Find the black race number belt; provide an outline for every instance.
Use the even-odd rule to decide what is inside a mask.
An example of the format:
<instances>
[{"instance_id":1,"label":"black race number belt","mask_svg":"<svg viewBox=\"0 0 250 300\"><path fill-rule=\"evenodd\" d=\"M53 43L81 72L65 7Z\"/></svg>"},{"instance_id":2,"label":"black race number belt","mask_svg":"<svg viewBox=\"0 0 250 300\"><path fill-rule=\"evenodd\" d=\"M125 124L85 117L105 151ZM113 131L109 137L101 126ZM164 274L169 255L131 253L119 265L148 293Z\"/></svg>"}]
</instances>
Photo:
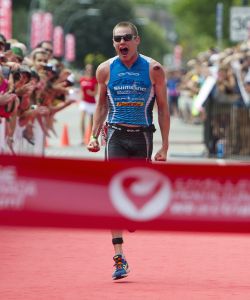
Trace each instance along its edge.
<instances>
[{"instance_id":1,"label":"black race number belt","mask_svg":"<svg viewBox=\"0 0 250 300\"><path fill-rule=\"evenodd\" d=\"M134 127L130 127L116 124L110 123L109 122L108 127L113 129L116 130L123 132L132 133L149 132L155 132L156 130L154 125L153 124L149 126Z\"/></svg>"}]
</instances>

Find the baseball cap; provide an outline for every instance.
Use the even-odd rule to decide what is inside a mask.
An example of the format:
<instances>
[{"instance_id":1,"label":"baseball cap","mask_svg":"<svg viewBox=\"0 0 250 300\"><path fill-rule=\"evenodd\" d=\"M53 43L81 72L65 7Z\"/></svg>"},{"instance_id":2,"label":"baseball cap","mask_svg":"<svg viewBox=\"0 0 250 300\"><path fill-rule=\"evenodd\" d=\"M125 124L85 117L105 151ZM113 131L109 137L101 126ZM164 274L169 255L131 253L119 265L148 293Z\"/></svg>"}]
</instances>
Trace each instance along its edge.
<instances>
[{"instance_id":1,"label":"baseball cap","mask_svg":"<svg viewBox=\"0 0 250 300\"><path fill-rule=\"evenodd\" d=\"M14 54L22 59L24 58L24 55L22 49L18 47L12 47L11 50L13 53Z\"/></svg>"}]
</instances>

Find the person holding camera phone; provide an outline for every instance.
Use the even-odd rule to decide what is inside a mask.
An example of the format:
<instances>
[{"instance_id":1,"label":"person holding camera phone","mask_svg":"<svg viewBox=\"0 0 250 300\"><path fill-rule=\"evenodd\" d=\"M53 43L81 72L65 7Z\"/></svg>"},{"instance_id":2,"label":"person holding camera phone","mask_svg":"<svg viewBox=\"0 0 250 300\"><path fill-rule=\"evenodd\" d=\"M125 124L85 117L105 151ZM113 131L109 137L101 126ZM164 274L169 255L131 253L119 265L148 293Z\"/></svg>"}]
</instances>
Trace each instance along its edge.
<instances>
[{"instance_id":1,"label":"person holding camera phone","mask_svg":"<svg viewBox=\"0 0 250 300\"><path fill-rule=\"evenodd\" d=\"M138 47L140 43L140 38L136 26L129 22L120 22L113 28L113 45L116 51L117 55L99 65L96 74L98 85L97 107L95 112L91 139L88 145L88 150L94 152L100 151L100 147L98 139L104 122L108 118L108 125L107 140L105 150L105 156L108 161L116 159L136 159L150 162L153 149L153 133L155 130L153 123L153 109L155 101L158 108L158 121L161 133L162 141L160 148L156 153L154 157L156 161L166 161L168 148L168 140L170 124L170 116L168 106L167 94L165 84L165 71L160 63L149 57L143 55L138 52ZM128 264L123 251L123 235L122 230L117 229L112 232L112 241L114 248L115 255L113 258L115 262L115 270L111 277L115 280L127 277L129 270Z\"/></svg>"}]
</instances>

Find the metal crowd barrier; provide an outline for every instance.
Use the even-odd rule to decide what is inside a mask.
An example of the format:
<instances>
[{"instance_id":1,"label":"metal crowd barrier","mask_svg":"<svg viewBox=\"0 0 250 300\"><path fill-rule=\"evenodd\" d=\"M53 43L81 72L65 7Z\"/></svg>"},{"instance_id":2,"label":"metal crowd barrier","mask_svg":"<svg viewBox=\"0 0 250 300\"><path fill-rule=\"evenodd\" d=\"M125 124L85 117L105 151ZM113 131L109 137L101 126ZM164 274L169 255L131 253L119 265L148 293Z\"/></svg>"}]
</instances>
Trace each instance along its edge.
<instances>
[{"instance_id":1,"label":"metal crowd barrier","mask_svg":"<svg viewBox=\"0 0 250 300\"><path fill-rule=\"evenodd\" d=\"M34 145L30 144L23 136L23 132L25 128L26 127L21 127L17 124L14 134L13 139L14 139L13 146L14 153L18 155L31 155L44 156L45 148L45 136L38 122L38 121L35 120L33 127L34 141ZM6 120L3 118L1 118L0 129L0 154L8 154L12 153L12 152L6 142L5 134L5 130Z\"/></svg>"},{"instance_id":2,"label":"metal crowd barrier","mask_svg":"<svg viewBox=\"0 0 250 300\"><path fill-rule=\"evenodd\" d=\"M220 158L244 159L245 160L250 159L250 108L238 103L221 103L217 102L212 99L208 99L206 106L205 104L206 118L204 125L204 140L210 156L216 156Z\"/></svg>"}]
</instances>

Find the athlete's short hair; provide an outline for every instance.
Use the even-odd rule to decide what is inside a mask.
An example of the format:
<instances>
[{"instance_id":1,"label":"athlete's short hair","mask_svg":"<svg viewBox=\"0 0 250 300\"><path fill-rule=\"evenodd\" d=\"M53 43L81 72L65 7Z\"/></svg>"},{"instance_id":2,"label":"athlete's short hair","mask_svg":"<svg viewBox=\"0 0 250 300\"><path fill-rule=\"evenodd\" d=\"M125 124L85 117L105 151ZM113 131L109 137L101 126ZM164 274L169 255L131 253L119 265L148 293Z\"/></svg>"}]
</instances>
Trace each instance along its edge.
<instances>
[{"instance_id":1,"label":"athlete's short hair","mask_svg":"<svg viewBox=\"0 0 250 300\"><path fill-rule=\"evenodd\" d=\"M114 30L115 32L116 28L121 27L129 27L131 29L134 36L138 36L138 31L136 26L132 23L128 21L123 21L121 22L120 22L116 25L115 26L113 30L113 36L114 34Z\"/></svg>"}]
</instances>

